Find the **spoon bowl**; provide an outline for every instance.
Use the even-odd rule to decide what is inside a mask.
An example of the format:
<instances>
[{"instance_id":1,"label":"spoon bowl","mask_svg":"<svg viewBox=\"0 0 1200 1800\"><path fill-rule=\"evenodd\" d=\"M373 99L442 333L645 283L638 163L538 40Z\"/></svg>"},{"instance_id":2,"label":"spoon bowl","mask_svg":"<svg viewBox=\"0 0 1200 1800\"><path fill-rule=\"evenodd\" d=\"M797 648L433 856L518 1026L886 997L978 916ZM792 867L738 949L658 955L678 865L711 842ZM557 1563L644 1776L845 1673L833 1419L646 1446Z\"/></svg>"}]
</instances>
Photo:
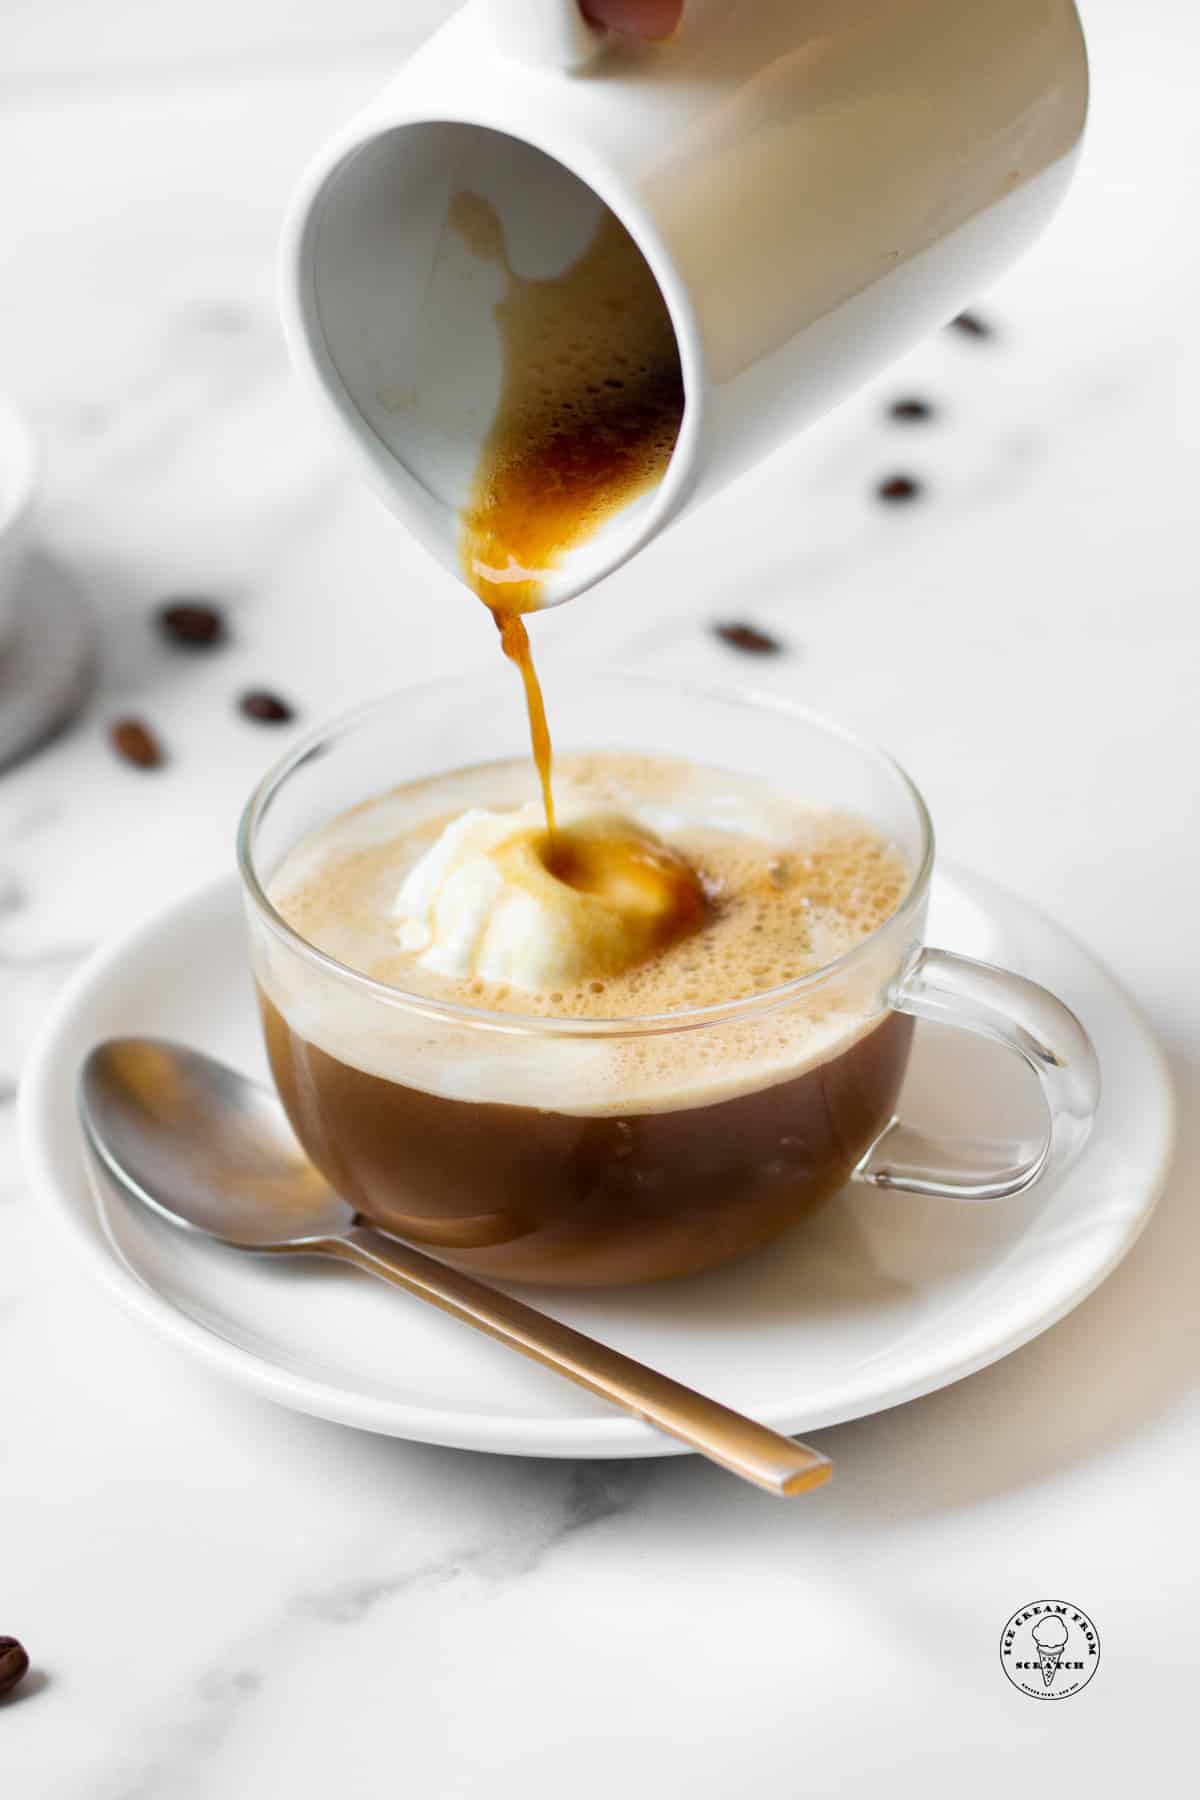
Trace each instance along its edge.
<instances>
[{"instance_id":1,"label":"spoon bowl","mask_svg":"<svg viewBox=\"0 0 1200 1800\"><path fill-rule=\"evenodd\" d=\"M81 1118L93 1149L124 1188L169 1221L237 1248L262 1251L297 1247L343 1234L355 1223L355 1211L326 1184L296 1143L276 1098L267 1090L196 1050L149 1038L121 1038L101 1043L85 1060L79 1084Z\"/></svg>"}]
</instances>

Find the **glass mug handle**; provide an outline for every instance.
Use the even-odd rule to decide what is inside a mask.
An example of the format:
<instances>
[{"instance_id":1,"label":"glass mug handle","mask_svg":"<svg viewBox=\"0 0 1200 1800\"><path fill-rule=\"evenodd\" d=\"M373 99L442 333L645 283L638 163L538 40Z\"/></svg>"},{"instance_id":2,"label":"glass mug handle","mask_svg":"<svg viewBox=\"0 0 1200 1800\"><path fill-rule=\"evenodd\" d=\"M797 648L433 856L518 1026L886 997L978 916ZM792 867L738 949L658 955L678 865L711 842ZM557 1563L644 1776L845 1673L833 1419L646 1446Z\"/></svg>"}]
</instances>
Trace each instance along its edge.
<instances>
[{"instance_id":1,"label":"glass mug handle","mask_svg":"<svg viewBox=\"0 0 1200 1800\"><path fill-rule=\"evenodd\" d=\"M992 965L937 949L923 949L898 977L887 997L892 1010L955 1026L990 1039L1015 1052L1037 1075L1048 1116L1046 1135L1038 1144L1015 1142L988 1145L987 1141L928 1137L894 1118L853 1171L856 1180L920 1195L973 1201L1001 1199L1021 1193L1074 1156L1088 1137L1100 1097L1100 1077L1094 1049L1080 1022L1065 1004L1038 984Z\"/></svg>"}]
</instances>

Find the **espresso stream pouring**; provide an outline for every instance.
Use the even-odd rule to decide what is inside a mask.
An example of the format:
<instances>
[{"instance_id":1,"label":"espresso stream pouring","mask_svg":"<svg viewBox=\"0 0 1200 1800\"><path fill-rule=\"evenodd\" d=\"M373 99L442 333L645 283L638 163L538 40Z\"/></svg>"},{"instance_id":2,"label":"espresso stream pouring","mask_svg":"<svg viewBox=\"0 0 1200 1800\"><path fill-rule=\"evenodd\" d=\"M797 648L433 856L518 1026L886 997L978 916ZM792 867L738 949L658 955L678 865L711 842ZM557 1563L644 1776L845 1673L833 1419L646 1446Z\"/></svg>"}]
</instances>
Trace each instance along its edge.
<instances>
[{"instance_id":1,"label":"espresso stream pouring","mask_svg":"<svg viewBox=\"0 0 1200 1800\"><path fill-rule=\"evenodd\" d=\"M327 1186L295 1146L278 1102L268 1091L201 1053L154 1039L117 1039L99 1045L87 1058L79 1079L79 1109L90 1148L123 1191L173 1223L237 1249L263 1254L316 1256L345 1262L438 1307L699 1451L726 1469L780 1497L800 1493L826 1482L832 1467L823 1455L757 1423L500 1292L372 1229Z\"/></svg>"}]
</instances>

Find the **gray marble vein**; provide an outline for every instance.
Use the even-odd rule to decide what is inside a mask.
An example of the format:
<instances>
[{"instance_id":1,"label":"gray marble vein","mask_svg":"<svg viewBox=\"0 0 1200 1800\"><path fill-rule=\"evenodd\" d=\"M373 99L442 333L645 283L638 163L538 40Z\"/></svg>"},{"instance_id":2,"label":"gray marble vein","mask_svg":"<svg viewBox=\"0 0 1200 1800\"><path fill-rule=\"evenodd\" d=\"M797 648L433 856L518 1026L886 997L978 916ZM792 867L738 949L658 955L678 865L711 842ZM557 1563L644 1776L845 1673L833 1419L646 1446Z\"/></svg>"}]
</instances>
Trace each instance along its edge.
<instances>
[{"instance_id":1,"label":"gray marble vein","mask_svg":"<svg viewBox=\"0 0 1200 1800\"><path fill-rule=\"evenodd\" d=\"M467 1582L506 1585L544 1570L561 1547L637 1507L655 1482L655 1465L648 1461L618 1461L543 1465L536 1510L523 1511L521 1523L481 1542L452 1548L384 1573L343 1575L292 1593L274 1618L243 1637L230 1641L205 1671L191 1680L161 1717L147 1725L138 1742L113 1757L110 1764L92 1774L77 1800L200 1800L220 1785L214 1766L237 1733L253 1729L253 1708L270 1684L301 1658L341 1655L336 1635L362 1625L375 1614L387 1612L393 1629L402 1632L405 1600Z\"/></svg>"}]
</instances>

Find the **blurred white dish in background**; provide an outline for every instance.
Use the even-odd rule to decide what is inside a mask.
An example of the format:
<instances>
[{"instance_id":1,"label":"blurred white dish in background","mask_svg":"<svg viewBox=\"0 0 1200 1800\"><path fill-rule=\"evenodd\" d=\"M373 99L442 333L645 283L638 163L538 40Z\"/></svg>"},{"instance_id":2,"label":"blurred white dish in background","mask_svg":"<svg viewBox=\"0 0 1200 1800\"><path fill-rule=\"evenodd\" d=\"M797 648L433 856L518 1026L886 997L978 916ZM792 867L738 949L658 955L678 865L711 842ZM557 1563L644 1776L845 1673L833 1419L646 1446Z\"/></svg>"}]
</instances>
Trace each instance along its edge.
<instances>
[{"instance_id":1,"label":"blurred white dish in background","mask_svg":"<svg viewBox=\"0 0 1200 1800\"><path fill-rule=\"evenodd\" d=\"M11 629L18 589L28 556L30 544L30 520L36 479L37 459L32 437L21 415L0 396L0 651L4 647Z\"/></svg>"},{"instance_id":2,"label":"blurred white dish in background","mask_svg":"<svg viewBox=\"0 0 1200 1800\"><path fill-rule=\"evenodd\" d=\"M93 626L77 583L68 569L35 546L32 519L38 472L38 455L32 435L21 414L0 396L0 771L26 757L71 718L87 693L92 671Z\"/></svg>"}]
</instances>

